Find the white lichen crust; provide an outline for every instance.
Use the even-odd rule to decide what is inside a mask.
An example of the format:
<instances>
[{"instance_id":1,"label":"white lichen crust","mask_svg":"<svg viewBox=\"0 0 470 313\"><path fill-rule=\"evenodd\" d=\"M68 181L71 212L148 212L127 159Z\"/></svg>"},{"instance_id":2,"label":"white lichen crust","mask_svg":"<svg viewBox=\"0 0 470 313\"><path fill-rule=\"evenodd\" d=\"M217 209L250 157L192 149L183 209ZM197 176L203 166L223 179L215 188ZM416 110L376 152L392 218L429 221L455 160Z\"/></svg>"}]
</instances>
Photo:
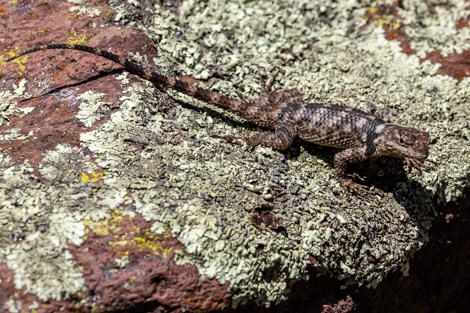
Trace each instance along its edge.
<instances>
[{"instance_id":1,"label":"white lichen crust","mask_svg":"<svg viewBox=\"0 0 470 313\"><path fill-rule=\"evenodd\" d=\"M45 175L45 183L40 183L35 177L33 168L26 162L21 165L13 165L9 156L0 153L0 219L1 223L0 240L0 262L6 262L14 274L15 285L18 289L25 288L25 291L35 294L39 299L44 301L50 299L59 300L76 292L83 288L84 282L81 269L76 265L67 249L69 244L80 244L84 235L84 226L81 221L85 215L85 209L70 214L71 208L82 206L81 199L90 197L78 179L80 172L74 174L73 168L64 170L72 164L76 172L88 167L79 161L83 158L77 148L58 145L56 151L50 152L46 157L40 169Z\"/></svg>"},{"instance_id":2,"label":"white lichen crust","mask_svg":"<svg viewBox=\"0 0 470 313\"><path fill-rule=\"evenodd\" d=\"M284 154L259 146L253 153L238 141L230 142L217 137L228 135L241 137L258 130L245 126L217 111L197 110L202 103L170 93L187 104L182 104L155 89L153 85L124 73L119 76L124 94L117 105L119 109L110 113L102 94L89 91L79 96L80 112L77 118L91 130L80 135L81 144L93 153L93 162L77 147L59 145L45 157L39 167L45 182L34 181L31 165L13 165L7 154L0 154L0 224L0 262L6 261L15 273L15 284L45 299L75 292L83 287L83 278L66 251L67 244L80 244L83 230L82 219L107 219L109 210L118 208L139 213L152 223L154 232L162 232L168 228L185 247L186 253L177 254L176 262L194 264L202 276L228 282L234 294L234 304L254 300L268 304L284 300L292 282L308 278L307 269L313 258L317 272L336 276L348 283L375 285L391 272L400 269L427 240L427 231L433 217L432 199L434 195L442 201L453 201L469 183L470 167L469 125L470 81L435 75L438 66L404 54L398 43L386 40L382 29L374 23L364 28L366 10L380 2L367 5L353 1L205 1L184 1L178 11L157 5L141 8L138 1L114 1L118 21L141 29L155 40L158 56L154 61L163 73L177 72L208 80L212 89L235 96L236 89L254 98L260 90L260 81L278 69L282 72L275 88L299 88L306 102L339 103L369 111L373 109L391 122L417 127L432 133L430 158L438 164L422 176L403 173L377 180L378 187L395 180L390 189L369 199L349 198L338 184L332 168L332 150L298 143ZM266 203L273 207L272 213L284 220L282 231L254 225L249 218L254 209ZM107 169L99 192L78 179L80 174L98 168ZM133 19L130 12L142 10L143 23ZM41 232L34 227L42 218L48 227ZM14 242L16 232L27 237L20 245Z\"/></svg>"}]
</instances>

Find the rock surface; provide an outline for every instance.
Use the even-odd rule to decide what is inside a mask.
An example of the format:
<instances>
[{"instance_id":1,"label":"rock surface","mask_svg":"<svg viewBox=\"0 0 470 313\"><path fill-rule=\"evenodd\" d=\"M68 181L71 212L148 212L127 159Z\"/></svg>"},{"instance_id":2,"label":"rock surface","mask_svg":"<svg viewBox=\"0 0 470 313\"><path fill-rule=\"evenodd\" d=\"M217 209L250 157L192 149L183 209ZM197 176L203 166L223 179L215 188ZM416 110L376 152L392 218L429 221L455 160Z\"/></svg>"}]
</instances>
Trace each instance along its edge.
<instances>
[{"instance_id":1,"label":"rock surface","mask_svg":"<svg viewBox=\"0 0 470 313\"><path fill-rule=\"evenodd\" d=\"M368 301L373 295L391 294L395 287L407 284L402 272L418 276L419 253L433 255L438 248L439 231L448 232L437 209L462 197L470 178L469 144L470 86L468 57L470 49L469 5L459 1L432 4L415 0L389 3L273 1L269 6L262 2L226 1L8 1L1 1L0 62L0 312L43 312L72 311L199 312L216 311L243 303L273 305L306 289L310 303L323 312L349 312L358 308L385 311L398 303ZM438 163L429 174L406 173L400 160L383 158L352 167L370 185L383 192L368 200L347 197L337 183L331 165L334 150L298 142L284 155L261 146L252 152L236 140L231 143L219 137L241 137L257 130L231 116L175 92L163 93L148 83L130 75L111 62L86 53L55 50L32 54L7 64L1 61L35 45L54 42L83 43L125 55L165 74L174 74L234 97L238 91L255 98L260 89L260 82L277 69L283 72L275 88L299 88L307 102L335 102L371 111L390 121L429 130L433 139L429 158ZM458 232L463 228L463 212L455 218ZM272 310L288 308L289 302Z\"/></svg>"}]
</instances>

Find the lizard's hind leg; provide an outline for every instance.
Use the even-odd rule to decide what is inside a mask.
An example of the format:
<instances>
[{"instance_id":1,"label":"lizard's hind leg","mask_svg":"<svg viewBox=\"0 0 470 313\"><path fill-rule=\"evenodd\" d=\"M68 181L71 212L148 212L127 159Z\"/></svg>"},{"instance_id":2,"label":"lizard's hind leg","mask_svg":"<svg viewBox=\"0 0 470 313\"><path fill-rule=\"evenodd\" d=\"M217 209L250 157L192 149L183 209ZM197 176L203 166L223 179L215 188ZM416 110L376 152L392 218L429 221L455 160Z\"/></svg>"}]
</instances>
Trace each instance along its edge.
<instances>
[{"instance_id":1,"label":"lizard's hind leg","mask_svg":"<svg viewBox=\"0 0 470 313\"><path fill-rule=\"evenodd\" d=\"M368 158L364 148L350 148L337 153L336 153L334 157L334 168L339 181L342 187L346 190L351 191L360 196L368 193L369 189L367 186L354 182L351 178L347 177L347 164L363 161Z\"/></svg>"},{"instance_id":2,"label":"lizard's hind leg","mask_svg":"<svg viewBox=\"0 0 470 313\"><path fill-rule=\"evenodd\" d=\"M280 124L275 127L275 132L261 133L245 138L245 143L253 149L259 145L270 147L276 150L283 151L287 149L290 146L297 135L297 129L295 125L289 124Z\"/></svg>"}]
</instances>

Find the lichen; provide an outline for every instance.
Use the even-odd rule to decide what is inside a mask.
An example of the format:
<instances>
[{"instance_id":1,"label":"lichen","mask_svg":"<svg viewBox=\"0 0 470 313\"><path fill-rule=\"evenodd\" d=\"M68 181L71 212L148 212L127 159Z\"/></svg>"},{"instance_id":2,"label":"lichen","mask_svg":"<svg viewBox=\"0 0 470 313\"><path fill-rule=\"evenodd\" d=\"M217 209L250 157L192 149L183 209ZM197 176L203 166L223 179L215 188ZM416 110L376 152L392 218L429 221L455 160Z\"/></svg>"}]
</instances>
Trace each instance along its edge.
<instances>
[{"instance_id":1,"label":"lichen","mask_svg":"<svg viewBox=\"0 0 470 313\"><path fill-rule=\"evenodd\" d=\"M80 173L93 170L96 166L77 148L58 144L55 150L49 152L44 158L38 169L44 181L39 182L34 174L34 168L26 162L19 165L13 165L11 157L0 153L0 222L2 226L0 233L0 262L6 262L14 274L14 282L17 289L25 288L26 291L34 294L41 300L54 299L58 300L73 294L83 288L84 282L81 269L74 261L68 249L69 245L80 245L83 240L85 227L82 221L86 219L107 217L106 209L116 209L112 204L114 191L103 187L98 193L88 184L80 181Z\"/></svg>"},{"instance_id":2,"label":"lichen","mask_svg":"<svg viewBox=\"0 0 470 313\"><path fill-rule=\"evenodd\" d=\"M382 28L372 25L359 37L361 27L365 25L364 14L374 3L362 8L356 2L302 1L291 2L275 1L267 3L236 1L186 1L179 7L178 16L164 7L144 8L151 16L140 24L122 9L127 7L121 1L116 18L141 29L157 42L158 56L154 61L164 73L177 62L179 73L205 79L211 76L210 69L227 78L223 80L210 80L211 88L233 96L238 89L253 98L260 89L260 80L279 68L283 74L276 84L277 88L296 88L302 91L307 102L327 102L340 103L369 111L373 109L391 122L418 127L430 132L433 137L430 159L439 162L436 168L420 177L413 173L408 181L397 182L395 191L368 202L356 200L348 204L342 194L331 168L331 153L300 150L300 154L294 158L277 154L268 149L257 148L255 158L236 147L206 137L207 133L243 135L246 131L226 124L214 123L211 118L190 116L199 123L190 125L184 119L188 113L178 111L176 123L198 141L194 144L184 140L183 148L163 145L163 152L158 152L158 160L173 170L180 169L151 190L146 190L137 207L147 218L158 220L159 225L166 222L193 256L180 255L179 261L197 265L201 275L230 282L236 301L252 298L267 302L283 299L289 280L305 278L306 259L310 255L316 256L318 269L350 281L377 284L387 272L399 268L426 240L426 230L433 215L430 194L434 193L443 201L456 199L468 182L469 164L462 157L468 150L468 126L465 117L469 99L468 78L460 83L452 79L434 76L438 67L427 62L421 64L418 57L405 55L397 42L385 41ZM275 199L274 208L289 224L286 228L289 238L265 230L261 231L246 221L248 213L263 202L262 197L242 188L244 182L254 182L264 189L297 190L293 201ZM267 254L261 257L256 254L256 246L266 247ZM274 265L278 272L267 279L263 277ZM368 256L381 261L376 265L370 264ZM165 198L150 200L158 194L166 194ZM160 131L157 135L162 142L165 134ZM219 193L218 186L224 186L223 197ZM168 214L167 208L174 208L175 214ZM278 175L271 178L269 168ZM447 113L445 117L438 113L444 109ZM195 131L201 125L207 125L199 132ZM238 154L236 162L230 157ZM449 134L450 127L457 135Z\"/></svg>"},{"instance_id":3,"label":"lichen","mask_svg":"<svg viewBox=\"0 0 470 313\"><path fill-rule=\"evenodd\" d=\"M435 50L440 50L445 57L451 53L460 53L464 50L470 49L470 28L466 27L458 29L456 25L458 19L467 19L470 15L468 8L468 4L464 1L450 1L444 6L438 1L431 1L425 2L418 0L408 0L403 2L403 7L398 10L398 14L403 18L403 23L406 25L405 32L411 40L411 47L417 50L418 57L425 57L426 53Z\"/></svg>"},{"instance_id":4,"label":"lichen","mask_svg":"<svg viewBox=\"0 0 470 313\"><path fill-rule=\"evenodd\" d=\"M18 82L19 83L12 86L13 91L5 90L0 91L0 126L6 125L10 125L9 118L13 116L17 116L19 117L29 113L35 108L31 107L19 107L16 103L20 97L28 97L29 93L25 93L25 86L26 80L23 79ZM10 140L15 139L11 137L3 139L5 135L0 133L0 140ZM9 132L15 133L14 128Z\"/></svg>"},{"instance_id":5,"label":"lichen","mask_svg":"<svg viewBox=\"0 0 470 313\"><path fill-rule=\"evenodd\" d=\"M79 34L76 32L72 32L72 33L68 35L68 39L66 41L67 44L84 44L88 41L87 38L86 34Z\"/></svg>"},{"instance_id":6,"label":"lichen","mask_svg":"<svg viewBox=\"0 0 470 313\"><path fill-rule=\"evenodd\" d=\"M106 219L97 221L88 220L84 220L83 223L86 227L85 234L85 241L91 231L98 236L110 236L111 239L107 241L107 245L114 247L124 247L128 249L136 247L140 253L145 249L146 250L153 254L161 256L167 259L169 255L173 250L172 246L168 247L163 246L165 240L170 237L170 233L166 230L160 237L155 233L148 230L144 230L135 225L131 226L130 230L124 232L122 229L123 222L132 222L134 216L120 209L110 211L110 219ZM121 258L115 261L121 266L125 264L128 260L129 250L125 250L121 252Z\"/></svg>"},{"instance_id":7,"label":"lichen","mask_svg":"<svg viewBox=\"0 0 470 313\"><path fill-rule=\"evenodd\" d=\"M27 61L29 56L25 56L17 58L14 60L10 62L17 64L18 65L18 69L17 73L20 74L24 73L25 69L25 64ZM4 65L6 60L17 55L18 49L17 47L14 52L14 50L6 51L5 55L0 55L0 65Z\"/></svg>"},{"instance_id":8,"label":"lichen","mask_svg":"<svg viewBox=\"0 0 470 313\"><path fill-rule=\"evenodd\" d=\"M152 230L159 234L169 230L185 247L186 252L176 252L176 262L194 264L202 276L228 282L234 295L234 304L254 300L268 304L284 300L292 282L308 278L307 270L312 261L318 272L333 275L346 283L376 285L389 273L406 267L407 261L427 240L427 230L434 214L431 200L434 195L443 201L454 200L469 182L469 138L468 123L470 91L468 77L461 81L435 75L438 66L404 54L397 42L386 41L382 28L367 24L363 17L366 11L378 3L314 1L184 1L177 12L157 5L145 7L142 22L130 16L140 5L134 1L118 1L116 20L144 30L157 44L158 56L154 61L163 73L177 72L208 80L210 88L234 96L238 90L254 98L261 88L259 82L279 68L281 75L274 87L300 89L306 102L339 103L378 113L391 122L418 127L431 133L432 140L430 158L438 163L429 173L405 175L402 169L388 172L387 179L375 179L376 187L389 187L369 199L349 198L339 185L332 170L332 150L297 142L284 154L261 146L250 152L240 141L228 142L220 136L242 137L258 130L239 124L237 119L223 117L219 110L198 110L204 104L170 91L171 96L184 101L183 105L157 90L149 83L125 74L119 76L124 94L119 100L119 110L110 111L99 93L82 93L79 118L88 128L102 122L80 136L81 145L93 153L93 161L78 148L59 145L39 164L43 182L35 181L30 164L13 165L8 155L0 154L0 198L4 204L0 209L0 262L11 256L9 265L15 273L17 288L26 287L42 299L73 293L83 287L80 270L66 254L66 244L80 244L83 238L84 221L100 222L112 218L114 210L136 211L153 223ZM272 213L282 218L284 232L252 224L249 214L263 205L272 207ZM395 164L389 160L366 163L368 176L378 164ZM92 182L82 178L85 173L104 173ZM43 224L48 226L41 233L36 227ZM20 245L11 238L24 238ZM117 262L125 265L125 256ZM25 266L16 263L28 259Z\"/></svg>"},{"instance_id":9,"label":"lichen","mask_svg":"<svg viewBox=\"0 0 470 313\"><path fill-rule=\"evenodd\" d=\"M99 8L95 7L89 5L88 0L67 0L67 2L71 3L76 5L70 7L70 12L73 13L78 16L79 15L85 14L90 18L99 16L101 14L101 10Z\"/></svg>"},{"instance_id":10,"label":"lichen","mask_svg":"<svg viewBox=\"0 0 470 313\"><path fill-rule=\"evenodd\" d=\"M73 261L67 249L67 244L80 244L83 233L83 226L80 222L78 216L71 216L66 213L67 208L62 206L57 196L49 198L50 189L37 181L32 174L33 168L26 163L21 166L13 166L9 157L4 155L0 162L1 169L0 182L0 216L2 227L0 234L0 261L6 262L15 274L15 284L18 289L25 287L26 291L36 294L41 300L54 299L59 299L80 289L83 285L83 278L80 270ZM62 192L57 190L51 194ZM62 201L68 201L65 197Z\"/></svg>"},{"instance_id":11,"label":"lichen","mask_svg":"<svg viewBox=\"0 0 470 313\"><path fill-rule=\"evenodd\" d=\"M96 93L90 90L81 94L77 97L79 100L83 100L85 101L80 103L79 112L76 117L87 127L91 127L95 122L99 120L104 116L105 116L108 110L105 103L99 100L105 95L102 93Z\"/></svg>"}]
</instances>

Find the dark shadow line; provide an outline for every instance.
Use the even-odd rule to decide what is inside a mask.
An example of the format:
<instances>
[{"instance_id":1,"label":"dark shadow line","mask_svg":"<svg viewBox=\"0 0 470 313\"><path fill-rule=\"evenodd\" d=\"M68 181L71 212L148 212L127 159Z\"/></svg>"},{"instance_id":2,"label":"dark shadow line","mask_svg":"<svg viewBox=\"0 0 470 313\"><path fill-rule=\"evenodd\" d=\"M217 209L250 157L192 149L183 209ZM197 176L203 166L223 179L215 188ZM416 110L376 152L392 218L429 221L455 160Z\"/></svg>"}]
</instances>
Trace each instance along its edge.
<instances>
[{"instance_id":1,"label":"dark shadow line","mask_svg":"<svg viewBox=\"0 0 470 313\"><path fill-rule=\"evenodd\" d=\"M119 74L123 73L125 70L122 68L117 68L119 69L114 69L110 71L104 72L102 72L97 75L92 76L84 80L80 81L76 83L69 84L62 86L57 87L50 90L40 95L20 100L19 103L28 101L43 97L49 95L57 93L66 88L74 87L82 85L99 79L110 75Z\"/></svg>"}]
</instances>

